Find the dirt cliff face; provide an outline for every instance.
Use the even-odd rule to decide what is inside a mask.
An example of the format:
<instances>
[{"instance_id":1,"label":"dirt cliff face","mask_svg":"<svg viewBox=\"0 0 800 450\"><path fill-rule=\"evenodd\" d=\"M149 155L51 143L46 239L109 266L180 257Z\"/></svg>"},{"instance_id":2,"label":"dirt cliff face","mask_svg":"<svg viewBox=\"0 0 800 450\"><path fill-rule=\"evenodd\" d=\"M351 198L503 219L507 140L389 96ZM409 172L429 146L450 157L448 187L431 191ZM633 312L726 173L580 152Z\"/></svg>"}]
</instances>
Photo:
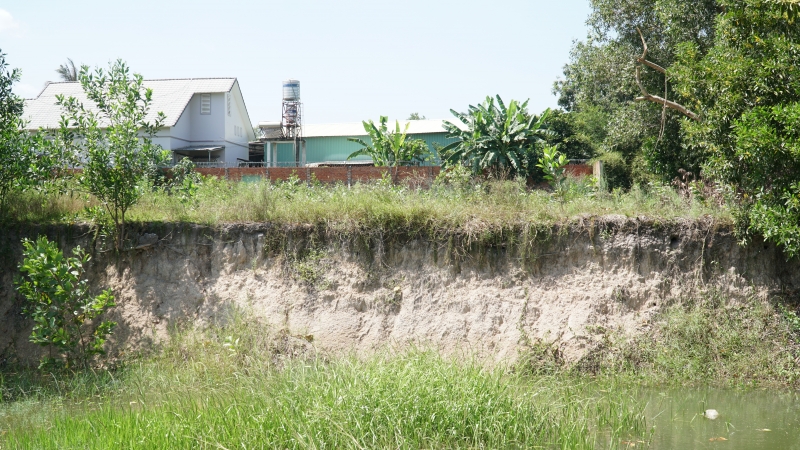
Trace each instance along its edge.
<instances>
[{"instance_id":1,"label":"dirt cliff face","mask_svg":"<svg viewBox=\"0 0 800 450\"><path fill-rule=\"evenodd\" d=\"M167 338L171 326L222 321L230 308L239 307L326 350L367 352L382 346L414 343L435 346L446 352L476 354L491 361L511 361L517 357L521 343L539 339L557 344L568 359L580 358L592 344L598 330L618 330L630 334L638 332L666 304L715 290L732 299L780 293L794 297L800 284L800 263L786 260L777 248L758 242L739 247L730 227L702 221L657 222L650 220L608 216L587 218L573 223L471 244L458 235L438 239L371 233L348 237L305 226L284 228L263 224L237 224L217 228L180 224L141 226L137 248L118 255L95 248L90 274L94 287L112 287L119 305L108 315L120 323L112 342L113 353L138 349ZM0 316L4 320L0 346L6 358L34 361L41 351L26 340L32 325L21 316L21 301L15 295L12 281L21 255L20 238L46 234L68 248L78 245L91 248L95 234L86 226L7 229L0 243Z\"/></svg>"}]
</instances>

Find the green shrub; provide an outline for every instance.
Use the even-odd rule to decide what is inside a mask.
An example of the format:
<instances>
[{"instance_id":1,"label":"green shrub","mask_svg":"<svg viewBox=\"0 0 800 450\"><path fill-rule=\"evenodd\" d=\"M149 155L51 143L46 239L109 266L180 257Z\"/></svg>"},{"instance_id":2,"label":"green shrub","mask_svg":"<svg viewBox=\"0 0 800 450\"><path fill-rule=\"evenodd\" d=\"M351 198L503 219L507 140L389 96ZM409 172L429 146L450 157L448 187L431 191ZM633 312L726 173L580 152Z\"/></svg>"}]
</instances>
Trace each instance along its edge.
<instances>
[{"instance_id":1,"label":"green shrub","mask_svg":"<svg viewBox=\"0 0 800 450\"><path fill-rule=\"evenodd\" d=\"M90 295L84 266L90 259L80 247L76 247L71 258L65 258L55 243L49 241L46 237L41 236L34 242L24 238L24 259L18 268L25 275L14 280L18 290L27 300L22 312L35 322L30 339L33 343L50 348L49 356L43 359L40 368L63 364L67 368L87 368L93 355L104 354L103 345L117 323L109 321L92 322L107 309L115 305L113 296L109 289L96 296Z\"/></svg>"}]
</instances>

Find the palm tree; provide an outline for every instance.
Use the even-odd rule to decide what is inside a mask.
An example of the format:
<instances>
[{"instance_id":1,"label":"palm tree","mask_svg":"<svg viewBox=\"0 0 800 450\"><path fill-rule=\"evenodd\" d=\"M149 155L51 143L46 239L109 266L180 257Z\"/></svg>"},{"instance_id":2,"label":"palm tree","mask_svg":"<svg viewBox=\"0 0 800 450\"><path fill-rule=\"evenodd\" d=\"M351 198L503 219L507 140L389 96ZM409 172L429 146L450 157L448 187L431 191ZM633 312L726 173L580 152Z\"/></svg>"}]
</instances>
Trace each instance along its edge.
<instances>
[{"instance_id":1,"label":"palm tree","mask_svg":"<svg viewBox=\"0 0 800 450\"><path fill-rule=\"evenodd\" d=\"M56 71L61 77L63 81L71 82L78 81L77 71L74 62L69 58L67 58L67 62L59 66L59 67Z\"/></svg>"}]
</instances>

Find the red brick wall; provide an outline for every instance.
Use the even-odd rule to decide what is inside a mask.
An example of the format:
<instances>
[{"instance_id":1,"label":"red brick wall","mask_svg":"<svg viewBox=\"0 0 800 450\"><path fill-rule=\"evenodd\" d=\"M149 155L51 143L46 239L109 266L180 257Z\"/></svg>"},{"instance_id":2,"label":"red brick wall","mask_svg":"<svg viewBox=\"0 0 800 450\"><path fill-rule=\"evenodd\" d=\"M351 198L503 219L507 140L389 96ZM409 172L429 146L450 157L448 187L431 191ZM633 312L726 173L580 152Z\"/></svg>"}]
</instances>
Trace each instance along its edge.
<instances>
[{"instance_id":1,"label":"red brick wall","mask_svg":"<svg viewBox=\"0 0 800 450\"><path fill-rule=\"evenodd\" d=\"M277 167L275 168L267 168L268 175L271 181L277 181L279 180L284 181L289 179L292 175L296 176L299 180L303 181L307 181L307 168L303 167ZM230 170L236 170L235 168Z\"/></svg>"},{"instance_id":2,"label":"red brick wall","mask_svg":"<svg viewBox=\"0 0 800 450\"><path fill-rule=\"evenodd\" d=\"M593 169L592 165L586 164L567 164L565 167L567 173L577 177L584 176L589 176L593 175Z\"/></svg>"},{"instance_id":3,"label":"red brick wall","mask_svg":"<svg viewBox=\"0 0 800 450\"><path fill-rule=\"evenodd\" d=\"M415 186L429 187L442 169L438 166L408 167L387 168L383 167L359 166L350 166L348 167L310 167L230 168L197 168L196 171L202 175L226 178L233 181L240 181L245 177L250 178L259 176L272 181L287 180L294 174L302 181L306 181L312 176L322 183L332 183L353 184L359 182L368 182L380 180L385 172L395 178L395 182ZM583 164L568 164L566 168L567 172L576 176L583 176L592 175L593 171L592 166Z\"/></svg>"},{"instance_id":4,"label":"red brick wall","mask_svg":"<svg viewBox=\"0 0 800 450\"><path fill-rule=\"evenodd\" d=\"M388 169L384 167L351 167L351 181L353 184L357 182L365 182L377 180L381 179L383 175Z\"/></svg>"},{"instance_id":5,"label":"red brick wall","mask_svg":"<svg viewBox=\"0 0 800 450\"><path fill-rule=\"evenodd\" d=\"M310 171L312 178L324 183L329 183L333 184L339 182L346 185L348 182L348 167L318 167L316 168L310 168Z\"/></svg>"}]
</instances>

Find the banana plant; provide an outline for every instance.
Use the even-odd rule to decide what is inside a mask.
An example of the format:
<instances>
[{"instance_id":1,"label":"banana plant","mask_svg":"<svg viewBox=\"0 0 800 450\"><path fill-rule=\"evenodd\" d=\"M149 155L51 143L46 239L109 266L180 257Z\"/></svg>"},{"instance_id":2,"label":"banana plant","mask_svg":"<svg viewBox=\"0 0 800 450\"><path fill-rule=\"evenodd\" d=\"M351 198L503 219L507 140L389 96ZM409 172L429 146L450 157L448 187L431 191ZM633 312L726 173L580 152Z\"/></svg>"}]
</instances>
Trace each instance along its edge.
<instances>
[{"instance_id":1,"label":"banana plant","mask_svg":"<svg viewBox=\"0 0 800 450\"><path fill-rule=\"evenodd\" d=\"M539 118L529 114L527 110L528 101L520 103L512 99L507 107L498 94L495 98L487 96L485 101L476 106L470 105L467 113L461 113L451 109L451 113L466 127L460 127L448 121L443 122L448 136L457 140L441 150L444 166L463 164L470 168L474 174L487 174L499 178L514 177L520 175L525 176L533 169L538 157L538 145L553 132L545 128L549 108Z\"/></svg>"},{"instance_id":2,"label":"banana plant","mask_svg":"<svg viewBox=\"0 0 800 450\"><path fill-rule=\"evenodd\" d=\"M367 156L371 157L375 166L394 166L423 161L431 153L426 142L420 139L409 138L407 134L409 124L408 122L402 132L398 121L396 121L394 131L390 131L387 125L388 119L385 115L380 117L378 126L371 120L362 122L365 130L370 137L371 145L360 138L348 138L349 141L359 143L363 147L349 155L347 159L349 160L358 156Z\"/></svg>"}]
</instances>

